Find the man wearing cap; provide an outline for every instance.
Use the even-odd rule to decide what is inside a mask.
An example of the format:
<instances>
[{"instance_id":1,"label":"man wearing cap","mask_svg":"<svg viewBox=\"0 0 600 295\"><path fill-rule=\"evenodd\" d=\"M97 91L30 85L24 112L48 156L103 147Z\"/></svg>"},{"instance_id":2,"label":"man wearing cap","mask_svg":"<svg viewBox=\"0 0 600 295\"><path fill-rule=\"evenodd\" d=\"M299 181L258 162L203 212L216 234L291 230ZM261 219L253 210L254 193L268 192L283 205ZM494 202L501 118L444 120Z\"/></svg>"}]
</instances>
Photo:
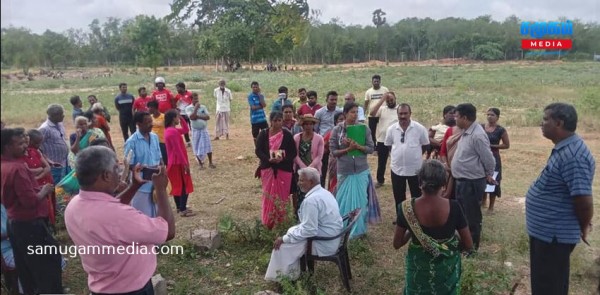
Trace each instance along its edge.
<instances>
[{"instance_id":1,"label":"man wearing cap","mask_svg":"<svg viewBox=\"0 0 600 295\"><path fill-rule=\"evenodd\" d=\"M172 93L165 87L165 79L162 77L157 77L155 80L155 85L157 89L153 91L152 95L152 99L157 101L159 105L159 111L162 113L166 113L168 110L176 108L176 100Z\"/></svg>"}]
</instances>

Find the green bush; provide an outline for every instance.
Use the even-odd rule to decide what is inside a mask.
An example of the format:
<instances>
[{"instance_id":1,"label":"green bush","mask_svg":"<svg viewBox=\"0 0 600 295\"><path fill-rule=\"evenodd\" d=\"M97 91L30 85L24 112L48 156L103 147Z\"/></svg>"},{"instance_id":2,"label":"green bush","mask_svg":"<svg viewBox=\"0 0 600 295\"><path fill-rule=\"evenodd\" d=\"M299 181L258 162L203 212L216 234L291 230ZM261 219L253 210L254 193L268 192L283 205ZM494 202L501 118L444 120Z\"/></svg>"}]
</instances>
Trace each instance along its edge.
<instances>
[{"instance_id":1,"label":"green bush","mask_svg":"<svg viewBox=\"0 0 600 295\"><path fill-rule=\"evenodd\" d=\"M287 214L284 221L278 224L271 230L266 228L259 219L256 219L252 222L235 220L228 214L221 216L218 223L218 229L223 236L226 242L234 243L251 246L266 247L270 247L278 236L282 236L291 226L297 223L293 207L290 202L286 206L286 210Z\"/></svg>"},{"instance_id":2,"label":"green bush","mask_svg":"<svg viewBox=\"0 0 600 295\"><path fill-rule=\"evenodd\" d=\"M472 53L472 58L480 60L499 60L504 59L504 53L500 44L493 42L487 42L487 43L475 46L475 47Z\"/></svg>"},{"instance_id":3,"label":"green bush","mask_svg":"<svg viewBox=\"0 0 600 295\"><path fill-rule=\"evenodd\" d=\"M584 113L593 113L597 114L600 110L600 87L591 87L580 90L580 98L577 103L578 110Z\"/></svg>"},{"instance_id":4,"label":"green bush","mask_svg":"<svg viewBox=\"0 0 600 295\"><path fill-rule=\"evenodd\" d=\"M238 83L240 82L232 81L230 82L228 82L226 87L230 89L233 92L241 92L245 89Z\"/></svg>"}]
</instances>

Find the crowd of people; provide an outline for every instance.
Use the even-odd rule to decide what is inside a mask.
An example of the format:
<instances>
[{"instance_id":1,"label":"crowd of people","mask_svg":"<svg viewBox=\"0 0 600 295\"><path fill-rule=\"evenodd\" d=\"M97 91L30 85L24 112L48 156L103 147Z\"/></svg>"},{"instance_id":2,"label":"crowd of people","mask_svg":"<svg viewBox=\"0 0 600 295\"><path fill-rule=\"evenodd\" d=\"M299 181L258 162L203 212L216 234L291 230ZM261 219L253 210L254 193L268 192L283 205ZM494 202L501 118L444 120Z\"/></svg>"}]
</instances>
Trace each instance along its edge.
<instances>
[{"instance_id":1,"label":"crowd of people","mask_svg":"<svg viewBox=\"0 0 600 295\"><path fill-rule=\"evenodd\" d=\"M299 222L275 241L265 279L278 282L283 277L298 278L301 258L306 253L306 239L314 236L335 237L344 229L339 218L360 208L360 214L350 233L351 240L367 234L368 225L382 222L377 192L385 183L385 173L390 158L391 181L396 211L394 249L410 243L406 258L405 294L460 294L461 257L475 257L480 247L483 223L482 207L488 206L486 200L489 196L488 212L493 215L496 198L501 197L502 163L499 150L511 147L507 129L498 124L501 111L497 108L489 108L486 113L487 123L477 123L477 109L471 102L443 107L441 123L428 128L411 118L411 105L397 102L396 94L383 86L379 75L373 75L371 88L366 91L364 108L355 103L354 93L346 93L343 108L338 107L336 90L327 92L324 105L319 105L316 91L299 88L296 102L288 98L288 87L282 86L267 121L267 104L258 82L252 82L248 100L252 129L260 164L256 176L262 177L263 193L262 221L268 228L272 228L287 216L285 209L291 198ZM528 192L526 216L528 233L530 237L531 281L533 294L568 294L570 253L580 239L587 243L593 209L591 190L595 166L594 160L588 148L576 134L577 116L573 106L561 102L546 106L542 128L543 135L556 144L547 166ZM325 243L313 249L312 255L333 255L338 249ZM371 153L378 157L376 179L372 179L367 158ZM565 217L550 220L557 209ZM406 195L408 185L410 200Z\"/></svg>"},{"instance_id":2,"label":"crowd of people","mask_svg":"<svg viewBox=\"0 0 600 295\"><path fill-rule=\"evenodd\" d=\"M298 278L301 258L305 253L307 238L315 236L336 237L345 227L342 217L361 209L349 238L358 239L368 234L368 227L382 222L378 192L385 185L388 158L395 210L393 247L397 249L407 244L405 294L456 294L460 291L461 257L477 257L483 230L482 208L489 202L488 212L493 212L496 199L501 197L502 164L500 150L510 148L508 130L499 124L500 109L488 108L486 124L477 123L477 108L469 103L443 107L441 123L429 128L413 119L411 105L399 102L396 93L381 85L381 76L373 75L371 88L365 92L364 105L359 105L353 93L345 93L343 107L338 107L338 92L329 90L321 107L316 91L300 87L296 101L290 99L287 86L280 87L267 115L267 101L258 82L252 82L247 99L254 147L259 164L254 174L262 183L262 224L272 230L292 216L299 222L275 240L265 280L278 281L284 276ZM177 83L175 95L168 89L164 78L158 76L150 96L144 87L139 88L137 98L128 93L127 83L121 83L114 101L124 142L121 162L110 134L110 114L94 95L88 96L89 109L84 111L80 96L70 97L75 132L68 137L63 124L65 109L58 103L47 107L47 119L38 129L2 128L2 263L16 269L21 294L63 293L61 271L66 265L58 253L30 255L27 246L57 246L54 231L58 215L63 215L68 234L75 245L161 245L175 236L174 215L168 202L169 194L173 198L177 214L183 218L197 215L186 203L195 190L187 146L201 169L214 168L211 139L207 122L212 117L206 104L201 104L198 93L188 91L184 82ZM530 238L531 280L533 294L568 294L570 253L580 240L587 242L593 211L591 187L595 168L594 158L581 138L576 133L577 115L573 105L555 103L545 107L542 134L556 144L546 167L527 193L526 221ZM153 294L151 278L156 268L156 255L130 255L126 258L108 255L82 255L81 260L92 294ZM233 96L223 79L213 91L215 102L215 139L228 138ZM339 240L316 242L312 255L333 255L337 250ZM372 178L369 155L377 157L376 177ZM551 213L560 211L560 218Z\"/></svg>"},{"instance_id":3,"label":"crowd of people","mask_svg":"<svg viewBox=\"0 0 600 295\"><path fill-rule=\"evenodd\" d=\"M210 135L206 124L210 117L206 106L200 103L198 94L187 90L183 81L176 84L177 94L173 95L166 87L164 78L158 76L155 80L155 90L149 95L144 87L139 88L137 98L127 92L127 83L120 83L114 101L124 142L122 161L118 161L110 131L110 113L98 100L95 95L88 95L89 109L84 111L80 96L72 96L69 100L72 106L72 118L75 131L69 135L64 127L65 108L60 104L50 104L46 110L47 118L38 129L6 128L2 122L2 269L16 269L17 279L11 291L23 294L63 294L62 273L65 263L58 250L41 253L27 252L33 247L56 247L60 244L55 240L57 216L64 217L64 224L71 239L76 246L144 246L159 245L175 236L174 220L167 196L172 196L178 214L183 218L196 215L187 205L188 197L194 190L187 147L191 146L200 168L204 168L204 160L208 157L208 167L214 169ZM88 276L88 285L92 294L153 294L150 279L156 268L156 255L117 255L116 254L81 254L82 265ZM229 123L232 95L222 79L213 91L217 104L216 140L223 136L229 140ZM145 269L141 273L135 269L141 266Z\"/></svg>"}]
</instances>

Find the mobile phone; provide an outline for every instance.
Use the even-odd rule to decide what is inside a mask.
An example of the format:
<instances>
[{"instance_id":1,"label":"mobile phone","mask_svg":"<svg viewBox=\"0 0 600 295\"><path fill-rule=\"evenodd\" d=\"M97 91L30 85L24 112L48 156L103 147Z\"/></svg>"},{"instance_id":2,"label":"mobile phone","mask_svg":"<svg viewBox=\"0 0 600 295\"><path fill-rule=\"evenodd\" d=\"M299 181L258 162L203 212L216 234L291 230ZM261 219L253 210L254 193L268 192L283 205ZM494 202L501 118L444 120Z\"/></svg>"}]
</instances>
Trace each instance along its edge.
<instances>
[{"instance_id":1,"label":"mobile phone","mask_svg":"<svg viewBox=\"0 0 600 295\"><path fill-rule=\"evenodd\" d=\"M159 168L145 167L143 167L141 173L142 171L142 179L147 180L152 180L152 175L155 174L159 173Z\"/></svg>"}]
</instances>

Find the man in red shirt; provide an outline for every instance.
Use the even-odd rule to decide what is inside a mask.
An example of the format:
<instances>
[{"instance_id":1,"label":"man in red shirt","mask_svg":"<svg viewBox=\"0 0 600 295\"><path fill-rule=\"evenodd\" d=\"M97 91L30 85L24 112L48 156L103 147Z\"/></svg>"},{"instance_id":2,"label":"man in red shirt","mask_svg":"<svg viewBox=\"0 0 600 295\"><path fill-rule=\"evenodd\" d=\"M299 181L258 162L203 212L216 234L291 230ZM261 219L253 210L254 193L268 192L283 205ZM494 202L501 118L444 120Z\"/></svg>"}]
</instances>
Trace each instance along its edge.
<instances>
[{"instance_id":1,"label":"man in red shirt","mask_svg":"<svg viewBox=\"0 0 600 295\"><path fill-rule=\"evenodd\" d=\"M297 112L299 116L304 116L302 115L310 114L314 116L317 110L318 110L322 107L317 102L317 95L316 91L309 91L307 94L308 99L307 103L306 103L301 106L300 107Z\"/></svg>"},{"instance_id":2,"label":"man in red shirt","mask_svg":"<svg viewBox=\"0 0 600 295\"><path fill-rule=\"evenodd\" d=\"M151 97L147 96L147 91L145 87L141 87L138 89L139 97L134 101L133 108L133 113L140 112L145 111L143 112L148 112L147 103L154 99Z\"/></svg>"},{"instance_id":3,"label":"man in red shirt","mask_svg":"<svg viewBox=\"0 0 600 295\"><path fill-rule=\"evenodd\" d=\"M152 95L152 99L157 101L159 105L159 111L162 113L166 113L168 110L176 108L176 100L172 93L167 89L165 87L165 79L162 77L157 77L155 80L155 85L157 89L153 91Z\"/></svg>"},{"instance_id":4,"label":"man in red shirt","mask_svg":"<svg viewBox=\"0 0 600 295\"><path fill-rule=\"evenodd\" d=\"M191 122L188 116L185 111L186 107L192 105L192 92L186 90L186 86L182 81L176 84L177 95L175 96L176 104L181 116L185 119L189 126L191 126ZM189 134L189 132L184 134L184 137L187 144L189 147L191 144Z\"/></svg>"},{"instance_id":5,"label":"man in red shirt","mask_svg":"<svg viewBox=\"0 0 600 295\"><path fill-rule=\"evenodd\" d=\"M8 218L8 234L14 255L15 263L20 281L24 290L24 294L37 294L44 293L59 294L63 293L62 281L61 258L58 249L58 243L50 233L47 222L49 212L46 197L55 188L51 183L40 187L36 184L35 177L22 160L28 146L24 134L24 129L19 128L13 129L1 129L1 188L2 204L6 207Z\"/></svg>"}]
</instances>

